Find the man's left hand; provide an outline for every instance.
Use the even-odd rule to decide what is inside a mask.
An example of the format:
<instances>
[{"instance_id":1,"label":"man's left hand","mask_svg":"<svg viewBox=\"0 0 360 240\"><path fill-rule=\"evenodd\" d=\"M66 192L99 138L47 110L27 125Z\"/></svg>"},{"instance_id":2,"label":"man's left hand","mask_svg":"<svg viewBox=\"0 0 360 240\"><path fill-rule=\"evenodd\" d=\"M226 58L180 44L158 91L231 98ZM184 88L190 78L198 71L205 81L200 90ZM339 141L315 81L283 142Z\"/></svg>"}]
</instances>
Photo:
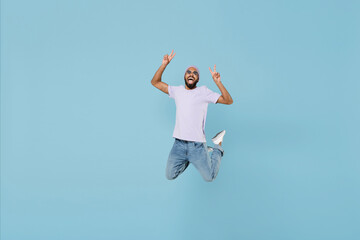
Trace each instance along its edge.
<instances>
[{"instance_id":1,"label":"man's left hand","mask_svg":"<svg viewBox=\"0 0 360 240\"><path fill-rule=\"evenodd\" d=\"M216 63L214 66L214 71L212 71L212 70L209 66L209 69L211 73L213 79L215 83L219 83L221 82L220 73L216 72Z\"/></svg>"}]
</instances>

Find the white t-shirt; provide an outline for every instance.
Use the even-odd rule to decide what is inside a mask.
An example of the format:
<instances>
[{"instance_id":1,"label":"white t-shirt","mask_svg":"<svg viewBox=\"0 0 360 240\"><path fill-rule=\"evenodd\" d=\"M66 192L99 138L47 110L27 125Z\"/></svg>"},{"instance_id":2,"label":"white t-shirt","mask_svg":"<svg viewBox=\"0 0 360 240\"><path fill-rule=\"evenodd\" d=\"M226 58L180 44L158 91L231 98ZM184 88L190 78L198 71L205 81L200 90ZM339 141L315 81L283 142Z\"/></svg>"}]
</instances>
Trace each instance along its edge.
<instances>
[{"instance_id":1,"label":"white t-shirt","mask_svg":"<svg viewBox=\"0 0 360 240\"><path fill-rule=\"evenodd\" d=\"M175 99L176 107L176 122L173 134L173 137L183 140L190 141L202 142L206 142L205 133L205 126L208 104L209 103L216 103L221 94L212 91L205 86L200 86L188 91L183 85L181 86L168 86L169 97Z\"/></svg>"}]
</instances>

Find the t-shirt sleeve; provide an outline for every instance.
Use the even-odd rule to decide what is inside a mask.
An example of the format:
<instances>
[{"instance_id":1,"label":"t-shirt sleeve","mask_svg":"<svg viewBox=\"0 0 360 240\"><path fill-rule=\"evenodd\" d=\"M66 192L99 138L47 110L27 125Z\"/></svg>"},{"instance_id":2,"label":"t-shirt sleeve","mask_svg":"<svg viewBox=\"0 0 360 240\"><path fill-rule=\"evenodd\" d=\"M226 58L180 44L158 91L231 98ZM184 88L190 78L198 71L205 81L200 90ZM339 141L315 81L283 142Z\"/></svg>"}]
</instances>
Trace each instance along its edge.
<instances>
[{"instance_id":1,"label":"t-shirt sleeve","mask_svg":"<svg viewBox=\"0 0 360 240\"><path fill-rule=\"evenodd\" d=\"M205 93L206 97L206 101L210 103L214 103L215 104L220 96L222 96L218 93L214 92L207 88L206 89Z\"/></svg>"},{"instance_id":2,"label":"t-shirt sleeve","mask_svg":"<svg viewBox=\"0 0 360 240\"><path fill-rule=\"evenodd\" d=\"M174 93L174 87L169 85L168 88L168 90L169 98L173 98L174 99L175 98Z\"/></svg>"}]
</instances>

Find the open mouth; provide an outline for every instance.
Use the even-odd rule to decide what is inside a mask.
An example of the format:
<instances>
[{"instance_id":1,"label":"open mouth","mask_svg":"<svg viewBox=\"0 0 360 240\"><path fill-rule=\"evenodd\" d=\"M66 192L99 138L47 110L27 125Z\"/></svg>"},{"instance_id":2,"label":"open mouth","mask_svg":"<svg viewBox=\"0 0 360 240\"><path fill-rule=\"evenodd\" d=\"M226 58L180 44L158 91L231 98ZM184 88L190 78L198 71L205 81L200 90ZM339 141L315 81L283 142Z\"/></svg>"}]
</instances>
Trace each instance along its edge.
<instances>
[{"instance_id":1,"label":"open mouth","mask_svg":"<svg viewBox=\"0 0 360 240\"><path fill-rule=\"evenodd\" d=\"M189 84L190 84L194 83L195 79L193 77L189 77L188 80Z\"/></svg>"}]
</instances>

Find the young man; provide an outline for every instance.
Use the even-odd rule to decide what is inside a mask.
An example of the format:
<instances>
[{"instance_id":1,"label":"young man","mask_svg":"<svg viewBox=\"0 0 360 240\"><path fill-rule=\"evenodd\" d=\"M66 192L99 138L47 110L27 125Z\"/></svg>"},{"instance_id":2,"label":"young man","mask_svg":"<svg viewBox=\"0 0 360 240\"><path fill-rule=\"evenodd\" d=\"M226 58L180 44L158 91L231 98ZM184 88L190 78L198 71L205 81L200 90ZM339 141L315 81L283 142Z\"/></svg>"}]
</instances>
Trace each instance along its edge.
<instances>
[{"instance_id":1,"label":"young man","mask_svg":"<svg viewBox=\"0 0 360 240\"><path fill-rule=\"evenodd\" d=\"M205 135L205 126L208 103L220 103L230 105L233 101L230 95L221 82L220 75L216 70L216 64L213 71L209 67L213 80L221 92L221 95L210 90L205 86L196 86L199 81L199 70L194 65L187 68L184 76L185 86L171 86L161 81L162 74L167 66L176 54L172 51L170 55L165 55L163 59L162 64L157 71L151 81L152 85L168 95L175 100L176 106L176 122L173 134L175 141L169 156L166 169L166 177L170 180L174 179L182 173L188 166L191 162L198 170L206 182L211 181L215 179L219 170L221 158L224 152L221 146L225 134L225 130L218 133L212 140L215 144L213 148L207 147ZM213 151L210 158L209 151Z\"/></svg>"}]
</instances>

